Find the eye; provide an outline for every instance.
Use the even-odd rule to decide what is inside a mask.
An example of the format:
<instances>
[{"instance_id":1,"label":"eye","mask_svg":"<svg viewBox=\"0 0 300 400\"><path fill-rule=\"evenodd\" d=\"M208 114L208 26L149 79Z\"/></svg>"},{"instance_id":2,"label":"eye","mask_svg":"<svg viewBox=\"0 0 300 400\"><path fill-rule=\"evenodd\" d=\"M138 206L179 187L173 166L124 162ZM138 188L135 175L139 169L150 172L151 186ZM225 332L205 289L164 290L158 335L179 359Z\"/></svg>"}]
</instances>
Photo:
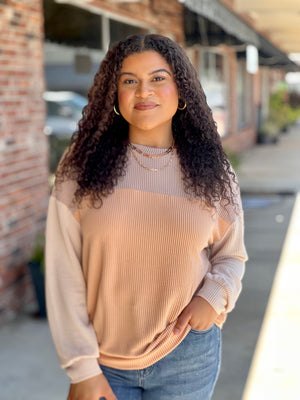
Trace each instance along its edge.
<instances>
[{"instance_id":1,"label":"eye","mask_svg":"<svg viewBox=\"0 0 300 400\"><path fill-rule=\"evenodd\" d=\"M127 79L122 82L125 84L130 84L128 85L133 84L135 83L135 80L133 79Z\"/></svg>"},{"instance_id":2,"label":"eye","mask_svg":"<svg viewBox=\"0 0 300 400\"><path fill-rule=\"evenodd\" d=\"M154 77L153 80L155 82L159 82L165 80L165 78L161 76L156 76L158 77Z\"/></svg>"}]
</instances>

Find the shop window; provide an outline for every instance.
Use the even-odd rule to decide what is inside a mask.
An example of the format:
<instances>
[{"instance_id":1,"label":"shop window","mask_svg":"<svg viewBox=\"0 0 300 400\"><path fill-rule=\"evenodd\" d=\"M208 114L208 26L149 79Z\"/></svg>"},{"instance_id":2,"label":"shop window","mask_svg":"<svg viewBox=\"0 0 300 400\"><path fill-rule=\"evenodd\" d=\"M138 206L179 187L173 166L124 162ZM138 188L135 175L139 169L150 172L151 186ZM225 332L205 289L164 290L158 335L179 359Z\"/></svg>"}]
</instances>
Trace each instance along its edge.
<instances>
[{"instance_id":1,"label":"shop window","mask_svg":"<svg viewBox=\"0 0 300 400\"><path fill-rule=\"evenodd\" d=\"M125 38L130 35L137 34L141 34L148 33L149 31L143 28L136 26L131 25L121 22L114 20L110 20L109 22L110 38L110 42L113 43L117 42L120 40Z\"/></svg>"},{"instance_id":2,"label":"shop window","mask_svg":"<svg viewBox=\"0 0 300 400\"><path fill-rule=\"evenodd\" d=\"M102 49L102 21L100 16L83 9L70 5L57 3L53 0L44 0L45 39L51 42L67 45L73 47L84 47L94 49Z\"/></svg>"},{"instance_id":3,"label":"shop window","mask_svg":"<svg viewBox=\"0 0 300 400\"><path fill-rule=\"evenodd\" d=\"M211 50L204 50L200 52L200 80L203 88L206 95L208 104L212 110L214 119L216 121L218 130L220 136L224 136L228 133L229 127L229 93L228 63L227 56Z\"/></svg>"},{"instance_id":4,"label":"shop window","mask_svg":"<svg viewBox=\"0 0 300 400\"><path fill-rule=\"evenodd\" d=\"M47 89L52 91L65 90L69 90L86 95L93 81L94 76L110 44L120 40L131 34L140 34L149 32L149 29L135 25L131 25L130 21L116 14L112 14L108 16L104 13L100 6L92 9L85 9L84 2L77 2L79 6L57 2L54 0L43 0L44 13L45 43L44 49L45 61L45 73Z\"/></svg>"},{"instance_id":5,"label":"shop window","mask_svg":"<svg viewBox=\"0 0 300 400\"><path fill-rule=\"evenodd\" d=\"M61 4L57 3L53 0L44 0L45 39L51 42L70 46L71 47L83 47L93 49L100 49L107 48L110 43L103 43L103 36L112 44L130 35L148 33L148 29L118 21L114 19L108 19L108 24L103 24L103 17L99 14L95 14L78 7L66 4Z\"/></svg>"}]
</instances>

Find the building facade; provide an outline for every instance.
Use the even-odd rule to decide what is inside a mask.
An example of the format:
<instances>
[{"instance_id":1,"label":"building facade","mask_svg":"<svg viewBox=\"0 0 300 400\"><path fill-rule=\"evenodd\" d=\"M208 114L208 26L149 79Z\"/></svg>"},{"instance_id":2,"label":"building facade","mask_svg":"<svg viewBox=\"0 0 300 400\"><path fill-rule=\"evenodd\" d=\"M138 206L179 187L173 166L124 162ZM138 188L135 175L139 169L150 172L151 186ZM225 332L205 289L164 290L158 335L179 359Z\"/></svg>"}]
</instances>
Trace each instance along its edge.
<instances>
[{"instance_id":1,"label":"building facade","mask_svg":"<svg viewBox=\"0 0 300 400\"><path fill-rule=\"evenodd\" d=\"M129 34L153 32L169 36L183 46L197 70L225 147L232 152L240 153L254 144L256 140L257 129L268 113L268 101L273 82L284 77L283 66L290 63L287 57L259 35L247 21L237 16L232 7L234 2L230 0L221 2L214 0L167 0L163 2L156 0L121 1L117 0L44 0L45 8L45 71L47 90L73 90L85 95L92 83L94 75L110 43L114 42ZM250 44L259 48L259 67L256 73L249 73L247 69L246 48ZM71 34L60 28L60 24L65 25L69 19ZM79 25L81 29L73 29L72 20ZM278 61L274 66L270 61L274 58Z\"/></svg>"},{"instance_id":2,"label":"building facade","mask_svg":"<svg viewBox=\"0 0 300 400\"><path fill-rule=\"evenodd\" d=\"M43 20L42 5L40 0L33 0L27 1L0 1L0 321L18 312L32 300L33 293L27 267L27 262L37 232L44 229L46 208L48 199L48 151L47 140L43 132L45 113L45 108L42 96L44 88L43 53Z\"/></svg>"},{"instance_id":3,"label":"building facade","mask_svg":"<svg viewBox=\"0 0 300 400\"><path fill-rule=\"evenodd\" d=\"M258 125L268 114L268 100L273 84L284 76L284 70L289 60L251 28L251 24L237 15L232 8L233 2L229 0L221 2L214 0L137 0L133 1L105 0L1 0L0 8L0 167L0 322L28 306L34 299L27 263L37 233L44 230L49 191L48 186L48 142L43 130L45 119L44 91L70 90L86 95L95 74L110 44L129 34L152 32L168 36L184 47L198 73L225 147L230 151L240 153L255 144ZM259 49L259 67L256 73L248 73L246 48L250 43ZM274 66L269 62L275 54L278 61Z\"/></svg>"}]
</instances>

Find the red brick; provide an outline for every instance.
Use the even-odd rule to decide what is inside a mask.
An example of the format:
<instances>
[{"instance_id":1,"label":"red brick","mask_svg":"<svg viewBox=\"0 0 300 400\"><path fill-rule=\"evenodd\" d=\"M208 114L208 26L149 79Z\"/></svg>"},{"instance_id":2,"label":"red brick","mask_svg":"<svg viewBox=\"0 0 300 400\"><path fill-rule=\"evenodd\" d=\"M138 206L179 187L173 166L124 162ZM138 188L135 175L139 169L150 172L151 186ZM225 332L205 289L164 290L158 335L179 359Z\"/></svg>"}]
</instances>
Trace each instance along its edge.
<instances>
[{"instance_id":1,"label":"red brick","mask_svg":"<svg viewBox=\"0 0 300 400\"><path fill-rule=\"evenodd\" d=\"M43 62L43 25L42 0L29 0L25 2L21 0L11 0L0 6L1 24L0 47L2 51L0 55L0 85L1 103L0 122L0 151L1 155L0 176L0 288L1 295L0 306L0 320L12 311L17 312L25 306L27 301L32 300L32 291L31 282L28 276L27 262L37 231L43 231L49 192L48 185L48 147L47 138L43 132L45 113L45 106L42 96L44 89Z\"/></svg>"}]
</instances>

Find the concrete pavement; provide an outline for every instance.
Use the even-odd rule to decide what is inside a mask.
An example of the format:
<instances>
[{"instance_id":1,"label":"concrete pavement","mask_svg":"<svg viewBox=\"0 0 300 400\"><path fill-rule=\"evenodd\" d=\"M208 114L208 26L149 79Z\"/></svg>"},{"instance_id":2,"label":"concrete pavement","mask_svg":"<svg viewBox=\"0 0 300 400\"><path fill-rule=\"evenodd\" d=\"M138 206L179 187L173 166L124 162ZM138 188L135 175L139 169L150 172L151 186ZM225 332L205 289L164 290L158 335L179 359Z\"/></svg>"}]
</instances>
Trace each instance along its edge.
<instances>
[{"instance_id":1,"label":"concrete pavement","mask_svg":"<svg viewBox=\"0 0 300 400\"><path fill-rule=\"evenodd\" d=\"M244 288L236 307L229 317L223 329L223 363L213 400L269 400L284 399L295 400L299 398L299 371L297 339L299 337L300 297L298 269L300 265L299 246L299 238L300 201L298 196L295 204L295 193L300 191L300 159L298 155L300 148L300 126L296 126L281 138L277 145L256 146L243 156L238 175L243 197L245 212L245 237L247 249L250 257L244 280ZM0 400L65 400L68 388L68 380L59 367L46 320L35 320L25 314L0 327Z\"/></svg>"},{"instance_id":2,"label":"concrete pavement","mask_svg":"<svg viewBox=\"0 0 300 400\"><path fill-rule=\"evenodd\" d=\"M291 213L294 203L294 196L268 195L248 195L243 197L245 216L245 240L249 258L246 267L246 271L243 281L243 290L234 310L229 316L223 330L223 361L220 376L214 393L213 400L241 400L248 376L249 371L267 306L268 300L285 236L289 223ZM265 397L264 400L273 400L273 398Z\"/></svg>"},{"instance_id":3,"label":"concrete pavement","mask_svg":"<svg viewBox=\"0 0 300 400\"><path fill-rule=\"evenodd\" d=\"M244 155L238 172L245 212L245 239L249 257L243 284L244 288L236 307L228 319L223 331L223 361L221 373L214 395L213 400L277 400L286 398L293 400L300 399L300 370L298 359L300 352L298 341L300 330L300 302L299 279L300 262L299 247L299 224L300 218L299 195L295 204L295 195L300 189L300 160L299 156L300 144L300 125L289 130L287 134L281 136L279 144L254 147Z\"/></svg>"},{"instance_id":4,"label":"concrete pavement","mask_svg":"<svg viewBox=\"0 0 300 400\"><path fill-rule=\"evenodd\" d=\"M300 396L300 367L299 363L300 347L299 343L300 333L300 249L300 193L298 193L291 220L277 270L259 338L242 400L263 400L267 399L278 400L286 398L290 400L298 400Z\"/></svg>"},{"instance_id":5,"label":"concrete pavement","mask_svg":"<svg viewBox=\"0 0 300 400\"><path fill-rule=\"evenodd\" d=\"M243 192L281 193L288 192L292 193L300 191L300 120L299 123L289 129L287 133L281 135L280 139L278 144L274 144L255 146L243 155L241 164L238 173L241 188Z\"/></svg>"},{"instance_id":6,"label":"concrete pavement","mask_svg":"<svg viewBox=\"0 0 300 400\"><path fill-rule=\"evenodd\" d=\"M279 146L275 146L272 155L262 148L256 150L254 168L256 177L251 179L246 167L251 161L251 152L248 153L240 172L244 191L255 187L265 192L295 193L295 201L286 236L282 248L271 291L251 366L243 394L242 400L264 400L268 399L277 400L287 399L296 400L300 399L300 366L299 362L300 350L299 340L300 334L300 202L300 128L299 124L288 131L287 135L282 136ZM285 219L282 213L276 216L279 223ZM261 178L265 174L266 179Z\"/></svg>"}]
</instances>

